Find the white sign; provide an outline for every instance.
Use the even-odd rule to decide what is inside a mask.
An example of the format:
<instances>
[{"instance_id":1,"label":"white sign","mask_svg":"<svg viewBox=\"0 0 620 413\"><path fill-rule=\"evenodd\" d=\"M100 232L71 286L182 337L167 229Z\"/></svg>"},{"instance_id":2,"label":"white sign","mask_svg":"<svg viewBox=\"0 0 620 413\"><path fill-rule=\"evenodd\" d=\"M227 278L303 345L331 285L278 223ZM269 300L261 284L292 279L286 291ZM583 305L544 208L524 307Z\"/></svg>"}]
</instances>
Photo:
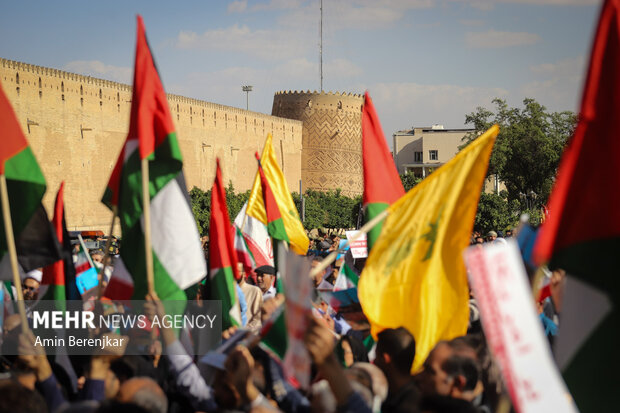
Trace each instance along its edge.
<instances>
[{"instance_id":1,"label":"white sign","mask_svg":"<svg viewBox=\"0 0 620 413\"><path fill-rule=\"evenodd\" d=\"M346 231L346 236L349 241L352 254L353 258L365 258L368 256L367 241L367 234L363 234L353 242L351 244L351 240L357 235L359 231Z\"/></svg>"},{"instance_id":2,"label":"white sign","mask_svg":"<svg viewBox=\"0 0 620 413\"><path fill-rule=\"evenodd\" d=\"M310 263L306 258L290 252L285 252L282 247L283 243L279 243L278 258L282 257L279 263L284 272L283 274L281 270L282 282L286 299L285 303L286 323L288 335L288 345L283 364L284 373L287 378L294 378L301 387L305 389L309 388L311 375L311 360L304 343L303 339L308 326L307 318L312 312L312 306L311 301L313 285L309 276L310 268Z\"/></svg>"},{"instance_id":3,"label":"white sign","mask_svg":"<svg viewBox=\"0 0 620 413\"><path fill-rule=\"evenodd\" d=\"M537 314L529 283L523 265L517 244L513 239L505 243L487 244L468 248L464 253L471 283L480 311L482 323L491 352L500 365L505 383L517 412L521 413L548 412L578 412L553 360L548 342L544 335L541 322Z\"/></svg>"}]
</instances>

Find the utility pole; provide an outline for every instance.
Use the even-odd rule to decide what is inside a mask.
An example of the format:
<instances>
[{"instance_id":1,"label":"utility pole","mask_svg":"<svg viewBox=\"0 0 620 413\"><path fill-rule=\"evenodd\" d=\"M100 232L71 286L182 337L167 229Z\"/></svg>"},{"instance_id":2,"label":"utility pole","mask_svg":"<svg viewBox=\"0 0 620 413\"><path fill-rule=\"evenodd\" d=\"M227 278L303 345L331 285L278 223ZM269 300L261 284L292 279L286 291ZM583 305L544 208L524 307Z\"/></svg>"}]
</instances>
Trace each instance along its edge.
<instances>
[{"instance_id":1,"label":"utility pole","mask_svg":"<svg viewBox=\"0 0 620 413\"><path fill-rule=\"evenodd\" d=\"M322 56L323 40L322 32L323 28L323 0L320 0L320 38L319 48L320 60L320 92L323 92L323 60Z\"/></svg>"},{"instance_id":2,"label":"utility pole","mask_svg":"<svg viewBox=\"0 0 620 413\"><path fill-rule=\"evenodd\" d=\"M242 86L242 91L245 92L246 92L246 110L249 110L249 91L250 93L253 89L253 86L249 85L246 85Z\"/></svg>"}]
</instances>

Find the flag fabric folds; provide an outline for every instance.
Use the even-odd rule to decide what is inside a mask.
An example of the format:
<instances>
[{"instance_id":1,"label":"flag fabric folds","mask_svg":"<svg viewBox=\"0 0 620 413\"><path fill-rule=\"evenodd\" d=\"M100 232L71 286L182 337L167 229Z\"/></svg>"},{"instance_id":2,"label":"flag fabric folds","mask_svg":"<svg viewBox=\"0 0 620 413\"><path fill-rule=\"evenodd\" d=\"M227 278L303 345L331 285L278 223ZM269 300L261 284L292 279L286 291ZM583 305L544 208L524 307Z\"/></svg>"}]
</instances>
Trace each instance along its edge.
<instances>
[{"instance_id":1,"label":"flag fabric folds","mask_svg":"<svg viewBox=\"0 0 620 413\"><path fill-rule=\"evenodd\" d=\"M236 281L239 277L237 269L237 256L234 244L233 235L230 230L231 226L227 209L225 191L222 179L220 166L218 158L216 168L216 175L211 194L211 211L209 231L209 276L210 280L209 299L222 301L222 328L225 329L234 326L241 326L241 312L236 290Z\"/></svg>"},{"instance_id":2,"label":"flag fabric folds","mask_svg":"<svg viewBox=\"0 0 620 413\"><path fill-rule=\"evenodd\" d=\"M0 84L0 128L2 128L3 138L0 147L0 174L4 174L6 178L10 207L10 212L19 264L25 272L38 268L46 266L60 259L59 245L41 201L46 191L46 181L22 131L11 105ZM8 249L3 220L0 220L0 259L8 259L7 253ZM12 274L1 274L1 278L10 279Z\"/></svg>"},{"instance_id":3,"label":"flag fabric folds","mask_svg":"<svg viewBox=\"0 0 620 413\"><path fill-rule=\"evenodd\" d=\"M308 249L309 241L299 217L295 204L289 190L283 173L278 164L274 149L272 143L272 137L270 133L266 139L260 161L263 169L265 179L273 194L274 199L281 217L285 233L291 249L296 253L301 255L305 255ZM261 174L257 172L253 186L250 195L246 212L248 216L257 219L265 225L269 226L268 218L263 196Z\"/></svg>"},{"instance_id":4,"label":"flag fabric folds","mask_svg":"<svg viewBox=\"0 0 620 413\"><path fill-rule=\"evenodd\" d=\"M64 180L60 186L55 201L54 216L52 222L57 237L62 246L62 259L44 268L41 283L43 285L49 285L43 299L48 300L56 300L57 309L66 309L65 300L80 300L80 295L76 283L76 278L75 269L72 256L72 247L66 226L64 208Z\"/></svg>"},{"instance_id":5,"label":"flag fabric folds","mask_svg":"<svg viewBox=\"0 0 620 413\"><path fill-rule=\"evenodd\" d=\"M390 212L384 224L381 236L371 251L359 281L358 292L362 308L370 323L373 337L383 329L403 326L412 333L416 341L416 353L412 371L416 371L420 367L430 351L437 342L465 334L467 330L469 290L462 253L469 243L480 194L492 148L499 130L498 126L494 126L388 208Z\"/></svg>"},{"instance_id":6,"label":"flag fabric folds","mask_svg":"<svg viewBox=\"0 0 620 413\"><path fill-rule=\"evenodd\" d=\"M555 184L548 203L548 216L541 228L534 250L534 259L540 264L547 262L550 268L562 268L569 274L564 293L560 334L556 342L556 355L568 387L581 411L612 411L616 404L616 366L620 364L617 348L620 343L617 332L620 321L620 285L618 276L620 264L620 167L618 162L620 149L620 0L607 0L603 6L592 48L588 73L584 86L578 124L562 156ZM596 374L597 380L591 380L592 374Z\"/></svg>"},{"instance_id":7,"label":"flag fabric folds","mask_svg":"<svg viewBox=\"0 0 620 413\"><path fill-rule=\"evenodd\" d=\"M366 92L362 115L362 150L364 183L363 204L365 211L365 221L367 222L382 212L391 204L405 194L404 189L383 133L378 117L368 91ZM369 251L376 242L384 223L380 223L372 228L368 234L368 247Z\"/></svg>"},{"instance_id":8,"label":"flag fabric folds","mask_svg":"<svg viewBox=\"0 0 620 413\"><path fill-rule=\"evenodd\" d=\"M274 265L273 256L273 250L272 243L265 224L259 220L251 216L246 214L247 207L248 203L246 202L234 220L234 225L238 228L241 233L249 251L254 259L256 268L263 265Z\"/></svg>"},{"instance_id":9,"label":"flag fabric folds","mask_svg":"<svg viewBox=\"0 0 620 413\"><path fill-rule=\"evenodd\" d=\"M237 254L238 262L241 262L246 273L250 275L256 266L256 261L254 255L240 229L234 224L232 226L232 231L234 231L234 241L235 249Z\"/></svg>"},{"instance_id":10,"label":"flag fabric folds","mask_svg":"<svg viewBox=\"0 0 620 413\"><path fill-rule=\"evenodd\" d=\"M134 298L143 300L147 292L146 264L144 246L141 159L149 159L149 182L152 244L155 291L161 300L186 300L184 289L200 281L206 274L206 266L182 171L182 158L167 99L148 46L142 18L137 16L137 41L131 114L128 136L111 176L102 201L112 209L117 208L123 236L122 261L134 280Z\"/></svg>"}]
</instances>

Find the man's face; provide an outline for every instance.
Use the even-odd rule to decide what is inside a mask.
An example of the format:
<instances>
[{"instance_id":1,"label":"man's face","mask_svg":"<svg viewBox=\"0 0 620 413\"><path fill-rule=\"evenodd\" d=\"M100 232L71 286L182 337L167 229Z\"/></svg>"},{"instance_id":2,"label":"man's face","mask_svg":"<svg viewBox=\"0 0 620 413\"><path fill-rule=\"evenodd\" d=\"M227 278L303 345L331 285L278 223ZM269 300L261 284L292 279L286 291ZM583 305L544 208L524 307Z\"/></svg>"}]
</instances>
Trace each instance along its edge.
<instances>
[{"instance_id":1,"label":"man's face","mask_svg":"<svg viewBox=\"0 0 620 413\"><path fill-rule=\"evenodd\" d=\"M326 272L325 268L324 270L318 273L313 279L315 287L317 287L321 283ZM314 261L314 259L311 263L311 271L313 271L319 264L320 266L320 261Z\"/></svg>"},{"instance_id":2,"label":"man's face","mask_svg":"<svg viewBox=\"0 0 620 413\"><path fill-rule=\"evenodd\" d=\"M24 300L36 300L38 296L38 291L40 283L32 278L26 278L22 283L22 288L23 292Z\"/></svg>"},{"instance_id":3,"label":"man's face","mask_svg":"<svg viewBox=\"0 0 620 413\"><path fill-rule=\"evenodd\" d=\"M103 264L103 255L101 254L93 254L91 257L93 261L94 262L98 263Z\"/></svg>"},{"instance_id":4,"label":"man's face","mask_svg":"<svg viewBox=\"0 0 620 413\"><path fill-rule=\"evenodd\" d=\"M446 343L440 343L432 350L424 364L424 368L422 372L416 376L421 392L426 395L437 394L446 396L450 394L452 381L442 368L444 362L453 355L453 351Z\"/></svg>"},{"instance_id":5,"label":"man's face","mask_svg":"<svg viewBox=\"0 0 620 413\"><path fill-rule=\"evenodd\" d=\"M240 284L244 281L246 276L243 265L242 263L237 263L237 270L240 278L239 282Z\"/></svg>"},{"instance_id":6,"label":"man's face","mask_svg":"<svg viewBox=\"0 0 620 413\"><path fill-rule=\"evenodd\" d=\"M257 276L256 278L258 287L260 288L263 293L264 293L271 288L273 281L273 276L269 274L265 274L260 272L256 272Z\"/></svg>"}]
</instances>

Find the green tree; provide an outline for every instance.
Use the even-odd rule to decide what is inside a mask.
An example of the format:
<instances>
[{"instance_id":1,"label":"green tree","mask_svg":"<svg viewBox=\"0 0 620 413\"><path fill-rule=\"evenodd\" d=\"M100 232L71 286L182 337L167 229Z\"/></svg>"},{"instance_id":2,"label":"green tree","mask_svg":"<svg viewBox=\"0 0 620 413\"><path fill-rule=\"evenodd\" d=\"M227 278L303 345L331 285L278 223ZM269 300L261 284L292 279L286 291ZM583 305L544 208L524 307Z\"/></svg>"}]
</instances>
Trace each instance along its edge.
<instances>
[{"instance_id":1,"label":"green tree","mask_svg":"<svg viewBox=\"0 0 620 413\"><path fill-rule=\"evenodd\" d=\"M415 177L413 173L406 172L406 173L400 175L400 178L404 188L405 192L407 192L413 188L416 185L422 181L422 178L419 177Z\"/></svg>"},{"instance_id":2,"label":"green tree","mask_svg":"<svg viewBox=\"0 0 620 413\"><path fill-rule=\"evenodd\" d=\"M527 98L523 100L523 108L510 108L504 100L497 98L493 100L495 111L480 107L466 117L466 124L472 124L476 131L464 137L465 143L461 148L465 146L481 133L496 123L501 127L491 157L487 175L497 174L508 190L507 201L521 200L525 194L528 198L527 202L532 210L545 203L550 193L562 151L576 124L577 118L575 114L569 111L549 113L546 108L533 99Z\"/></svg>"},{"instance_id":3,"label":"green tree","mask_svg":"<svg viewBox=\"0 0 620 413\"><path fill-rule=\"evenodd\" d=\"M211 204L211 190L205 192L194 186L190 192L189 192L192 210L201 236L207 235L209 231L210 212Z\"/></svg>"}]
</instances>

